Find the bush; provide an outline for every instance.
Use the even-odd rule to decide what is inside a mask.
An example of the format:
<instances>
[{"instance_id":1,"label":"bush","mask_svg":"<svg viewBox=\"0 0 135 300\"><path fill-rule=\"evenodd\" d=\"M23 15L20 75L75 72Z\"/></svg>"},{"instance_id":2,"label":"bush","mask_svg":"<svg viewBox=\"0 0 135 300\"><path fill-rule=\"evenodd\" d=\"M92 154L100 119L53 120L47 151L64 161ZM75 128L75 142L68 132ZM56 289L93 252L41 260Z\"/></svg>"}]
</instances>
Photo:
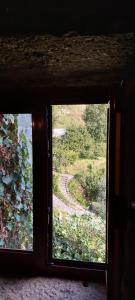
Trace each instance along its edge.
<instances>
[{"instance_id":1,"label":"bush","mask_svg":"<svg viewBox=\"0 0 135 300\"><path fill-rule=\"evenodd\" d=\"M105 263L105 222L99 217L95 217L95 214L91 213L90 215L85 215L79 216L66 214L66 213L60 214L56 211L54 211L53 222L53 258L62 259L91 262L100 262Z\"/></svg>"},{"instance_id":2,"label":"bush","mask_svg":"<svg viewBox=\"0 0 135 300\"><path fill-rule=\"evenodd\" d=\"M106 143L102 142L99 143L95 141L93 141L94 146L93 147L93 157L92 158L98 159L100 157L106 157Z\"/></svg>"},{"instance_id":3,"label":"bush","mask_svg":"<svg viewBox=\"0 0 135 300\"><path fill-rule=\"evenodd\" d=\"M59 187L59 175L57 174L53 174L53 194L63 201L63 202L67 203L67 199L66 198L60 190Z\"/></svg>"},{"instance_id":4,"label":"bush","mask_svg":"<svg viewBox=\"0 0 135 300\"><path fill-rule=\"evenodd\" d=\"M58 187L59 181L59 176L55 174L53 174L53 192L56 196L59 190L59 185Z\"/></svg>"},{"instance_id":5,"label":"bush","mask_svg":"<svg viewBox=\"0 0 135 300\"><path fill-rule=\"evenodd\" d=\"M99 201L101 202L96 202L98 201L94 202L93 200L92 205L92 210L95 214L99 216L105 221L106 219L106 205L105 201L103 202Z\"/></svg>"},{"instance_id":6,"label":"bush","mask_svg":"<svg viewBox=\"0 0 135 300\"><path fill-rule=\"evenodd\" d=\"M78 154L71 149L67 149L66 145L63 144L61 139L56 137L54 138L53 139L53 167L56 172L60 172L62 167L64 166L65 167L71 164L73 164L78 157Z\"/></svg>"},{"instance_id":7,"label":"bush","mask_svg":"<svg viewBox=\"0 0 135 300\"><path fill-rule=\"evenodd\" d=\"M106 143L100 142L98 142L91 138L90 135L85 127L80 127L78 128L68 128L65 133L63 137L60 138L56 137L53 138L53 166L56 172L60 172L62 168L72 164L79 158L82 159L96 159L99 157L104 156L105 158L106 152Z\"/></svg>"},{"instance_id":8,"label":"bush","mask_svg":"<svg viewBox=\"0 0 135 300\"><path fill-rule=\"evenodd\" d=\"M104 174L105 170L103 169L97 170L93 170L92 165L90 165L89 164L87 173L83 173L77 174L75 176L76 180L78 180L84 190L85 197L88 199L89 199L89 203L92 204L93 201L98 201L103 200L103 196L105 201L105 193L104 193L106 189L105 179L105 175Z\"/></svg>"},{"instance_id":9,"label":"bush","mask_svg":"<svg viewBox=\"0 0 135 300\"><path fill-rule=\"evenodd\" d=\"M71 150L77 153L79 157L80 158L84 158L88 157L89 152L92 147L91 137L90 136L85 127L79 127L77 128L69 128L67 129L65 134L62 139L62 143L63 143L67 150Z\"/></svg>"},{"instance_id":10,"label":"bush","mask_svg":"<svg viewBox=\"0 0 135 300\"><path fill-rule=\"evenodd\" d=\"M84 195L84 191L82 187L79 183L74 177L73 179L71 179L68 183L68 188L70 193L76 201L77 201L86 208L90 207L89 206L87 201Z\"/></svg>"},{"instance_id":11,"label":"bush","mask_svg":"<svg viewBox=\"0 0 135 300\"><path fill-rule=\"evenodd\" d=\"M100 142L105 142L106 140L107 134L107 105L105 104L94 104L92 105L87 105L83 117L88 131L92 139L93 138L95 141Z\"/></svg>"}]
</instances>

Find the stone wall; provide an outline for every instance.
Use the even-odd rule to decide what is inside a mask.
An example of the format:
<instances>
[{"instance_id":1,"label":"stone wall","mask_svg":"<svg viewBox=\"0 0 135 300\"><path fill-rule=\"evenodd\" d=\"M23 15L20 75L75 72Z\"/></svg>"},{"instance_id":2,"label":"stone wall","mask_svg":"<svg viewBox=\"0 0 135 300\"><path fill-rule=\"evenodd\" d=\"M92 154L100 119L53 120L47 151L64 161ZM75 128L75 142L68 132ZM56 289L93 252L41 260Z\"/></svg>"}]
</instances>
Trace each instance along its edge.
<instances>
[{"instance_id":1,"label":"stone wall","mask_svg":"<svg viewBox=\"0 0 135 300\"><path fill-rule=\"evenodd\" d=\"M0 37L0 86L52 86L79 86L102 85L110 85L119 83L123 79L128 79L134 76L135 58L135 34L133 33L96 36L82 36L78 35L73 32L71 32L60 37L49 35L22 36Z\"/></svg>"}]
</instances>

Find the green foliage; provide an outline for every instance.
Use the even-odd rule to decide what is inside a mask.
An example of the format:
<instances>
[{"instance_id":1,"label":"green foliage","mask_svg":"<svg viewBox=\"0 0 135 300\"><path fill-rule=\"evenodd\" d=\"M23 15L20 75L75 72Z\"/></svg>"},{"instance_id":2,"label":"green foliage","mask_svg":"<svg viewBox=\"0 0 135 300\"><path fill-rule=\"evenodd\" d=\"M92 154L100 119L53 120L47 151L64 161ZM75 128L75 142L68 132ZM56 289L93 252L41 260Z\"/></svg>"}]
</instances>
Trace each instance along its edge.
<instances>
[{"instance_id":1,"label":"green foliage","mask_svg":"<svg viewBox=\"0 0 135 300\"><path fill-rule=\"evenodd\" d=\"M88 215L77 216L64 213L60 210L54 210L53 223L53 258L98 262L105 262L105 208L106 190L105 169L106 145L107 111L107 105L89 105L84 107L80 115L84 122L79 122L74 105L70 111L70 107L65 105L66 106L57 107L55 111L57 118L55 125L59 125L66 130L64 135L60 138L53 138L53 165L55 170L62 173L67 172L75 176L68 183L68 188L72 198L76 200L89 211ZM54 179L54 192L61 199L57 179L57 185ZM102 166L101 167L100 157L104 158Z\"/></svg>"},{"instance_id":2,"label":"green foliage","mask_svg":"<svg viewBox=\"0 0 135 300\"><path fill-rule=\"evenodd\" d=\"M102 141L102 142L106 141L106 137L107 119L107 106L106 104L102 105L98 104L95 104L91 105L87 105L83 117L86 124L87 129L91 137L92 138L96 141L98 142Z\"/></svg>"},{"instance_id":3,"label":"green foliage","mask_svg":"<svg viewBox=\"0 0 135 300\"><path fill-rule=\"evenodd\" d=\"M68 183L68 188L70 193L74 199L86 208L90 207L88 205L88 203L84 194L84 191L82 187L79 183L75 178L72 178Z\"/></svg>"},{"instance_id":4,"label":"green foliage","mask_svg":"<svg viewBox=\"0 0 135 300\"><path fill-rule=\"evenodd\" d=\"M73 164L78 158L81 159L97 159L101 156L105 157L106 153L106 143L100 142L102 143L95 143L93 139L92 140L90 136L86 129L82 127L77 129L73 128L68 128L64 136L60 138L56 137L53 138L53 166L55 171L59 172L63 170L65 167L65 171L66 170L68 166L73 165Z\"/></svg>"},{"instance_id":5,"label":"green foliage","mask_svg":"<svg viewBox=\"0 0 135 300\"><path fill-rule=\"evenodd\" d=\"M66 128L65 134L61 138L55 137L53 139L53 166L56 171L61 171L61 166L67 166L74 163L77 158L88 158L92 159L97 158L101 156L106 156L106 122L106 118L107 108L106 104L104 105L87 105L84 112L84 115L82 114L86 126L74 126L70 123L70 127ZM63 105L53 106L53 117L54 127L56 118L60 119L60 115L67 116L69 111L69 106ZM70 113L71 115L71 110ZM75 123L75 118L74 121Z\"/></svg>"},{"instance_id":6,"label":"green foliage","mask_svg":"<svg viewBox=\"0 0 135 300\"><path fill-rule=\"evenodd\" d=\"M89 199L89 203L92 204L93 201L101 201L102 199L103 196L105 201L105 196L103 192L105 192L105 187L106 189L105 182L105 171L104 169L100 169L98 170L93 168L92 165L89 165L86 173L76 174L75 177L78 180L82 187L83 187L86 198Z\"/></svg>"},{"instance_id":7,"label":"green foliage","mask_svg":"<svg viewBox=\"0 0 135 300\"><path fill-rule=\"evenodd\" d=\"M29 154L27 146L27 142L25 134L22 131L18 138L18 114L1 114L0 117L0 225L1 223L0 232L0 245L7 248L28 249L32 249L32 171L31 166L28 160L29 158Z\"/></svg>"},{"instance_id":8,"label":"green foliage","mask_svg":"<svg viewBox=\"0 0 135 300\"><path fill-rule=\"evenodd\" d=\"M99 159L99 157L105 157L106 155L106 143L104 142L99 142L93 141L93 156L90 156L95 159Z\"/></svg>"},{"instance_id":9,"label":"green foliage","mask_svg":"<svg viewBox=\"0 0 135 300\"><path fill-rule=\"evenodd\" d=\"M53 173L53 194L63 201L65 203L67 203L67 199L66 198L60 190L59 187L59 175L55 173L54 175Z\"/></svg>"},{"instance_id":10,"label":"green foliage","mask_svg":"<svg viewBox=\"0 0 135 300\"><path fill-rule=\"evenodd\" d=\"M70 180L68 184L68 188L70 193L73 197L75 199L82 205L87 209L89 208L92 211L99 215L105 220L105 212L106 208L105 204L106 196L106 181L104 171L106 170L98 168L100 169L97 170L97 168L93 168L90 164L87 170L88 171L78 173Z\"/></svg>"},{"instance_id":11,"label":"green foliage","mask_svg":"<svg viewBox=\"0 0 135 300\"><path fill-rule=\"evenodd\" d=\"M74 161L78 158L77 153L76 153L72 150L67 150L66 146L64 144L60 138L56 137L54 137L53 140L53 166L55 170L55 171L59 172L60 171L62 166L66 166L74 163Z\"/></svg>"},{"instance_id":12,"label":"green foliage","mask_svg":"<svg viewBox=\"0 0 135 300\"><path fill-rule=\"evenodd\" d=\"M63 259L83 261L90 262L105 262L105 222L99 217L95 218L95 214L91 213L87 215L78 216L59 213L55 210L53 220L53 257L59 259Z\"/></svg>"},{"instance_id":13,"label":"green foliage","mask_svg":"<svg viewBox=\"0 0 135 300\"><path fill-rule=\"evenodd\" d=\"M55 174L53 174L53 192L56 196L58 194L59 188L59 176Z\"/></svg>"},{"instance_id":14,"label":"green foliage","mask_svg":"<svg viewBox=\"0 0 135 300\"><path fill-rule=\"evenodd\" d=\"M105 262L105 205L106 193L105 164L106 151L107 117L107 105L92 105L84 106L80 115L84 123L79 121L77 114L77 110L74 105L71 110L69 106L63 105L63 107L56 108L55 115L57 118L55 125L63 125L59 127L65 128L65 134L60 138L53 138L53 166L55 171L62 173L68 173L75 176L68 182L68 188L72 198L76 200L88 210L90 210L88 215L79 216L63 213L60 209L58 214L58 211L54 210L53 223L53 257L56 258L74 260L98 262ZM54 192L61 199L60 193L57 179L57 186L54 179ZM102 156L102 167L100 160Z\"/></svg>"},{"instance_id":15,"label":"green foliage","mask_svg":"<svg viewBox=\"0 0 135 300\"><path fill-rule=\"evenodd\" d=\"M106 203L104 198L104 201L101 201L101 198L100 201L93 201L92 204L92 210L95 214L99 216L105 221L106 219Z\"/></svg>"},{"instance_id":16,"label":"green foliage","mask_svg":"<svg viewBox=\"0 0 135 300\"><path fill-rule=\"evenodd\" d=\"M62 139L62 143L63 143L67 150L76 152L78 154L79 158L90 158L88 157L92 156L93 150L93 144L90 136L85 127L80 127L76 128L69 128L67 129L65 134Z\"/></svg>"}]
</instances>

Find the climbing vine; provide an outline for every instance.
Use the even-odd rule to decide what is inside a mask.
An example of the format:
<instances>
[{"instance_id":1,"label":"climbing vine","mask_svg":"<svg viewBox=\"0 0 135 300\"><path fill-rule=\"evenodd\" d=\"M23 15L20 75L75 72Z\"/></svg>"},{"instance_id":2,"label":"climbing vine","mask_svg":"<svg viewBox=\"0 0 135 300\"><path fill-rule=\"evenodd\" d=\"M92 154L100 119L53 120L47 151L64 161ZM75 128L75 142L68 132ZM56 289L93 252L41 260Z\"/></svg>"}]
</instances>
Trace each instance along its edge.
<instances>
[{"instance_id":1,"label":"climbing vine","mask_svg":"<svg viewBox=\"0 0 135 300\"><path fill-rule=\"evenodd\" d=\"M31 165L29 161L29 154L27 142L27 138L23 130L19 133L18 128L18 114L0 114L0 247L5 248L28 249L32 249L32 209L32 169Z\"/></svg>"}]
</instances>

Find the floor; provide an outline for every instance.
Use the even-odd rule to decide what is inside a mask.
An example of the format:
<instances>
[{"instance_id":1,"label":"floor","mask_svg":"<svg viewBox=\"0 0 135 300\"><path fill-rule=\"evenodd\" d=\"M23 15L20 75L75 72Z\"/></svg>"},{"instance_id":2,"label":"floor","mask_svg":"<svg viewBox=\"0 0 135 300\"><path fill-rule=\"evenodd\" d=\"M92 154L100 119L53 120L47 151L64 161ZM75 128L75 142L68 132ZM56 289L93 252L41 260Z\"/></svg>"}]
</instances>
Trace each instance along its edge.
<instances>
[{"instance_id":1,"label":"floor","mask_svg":"<svg viewBox=\"0 0 135 300\"><path fill-rule=\"evenodd\" d=\"M23 278L19 279L15 278L0 278L0 300L54 300L106 300L106 290L104 286L98 284L78 281L64 280L52 278L34 277L36 278Z\"/></svg>"}]
</instances>

